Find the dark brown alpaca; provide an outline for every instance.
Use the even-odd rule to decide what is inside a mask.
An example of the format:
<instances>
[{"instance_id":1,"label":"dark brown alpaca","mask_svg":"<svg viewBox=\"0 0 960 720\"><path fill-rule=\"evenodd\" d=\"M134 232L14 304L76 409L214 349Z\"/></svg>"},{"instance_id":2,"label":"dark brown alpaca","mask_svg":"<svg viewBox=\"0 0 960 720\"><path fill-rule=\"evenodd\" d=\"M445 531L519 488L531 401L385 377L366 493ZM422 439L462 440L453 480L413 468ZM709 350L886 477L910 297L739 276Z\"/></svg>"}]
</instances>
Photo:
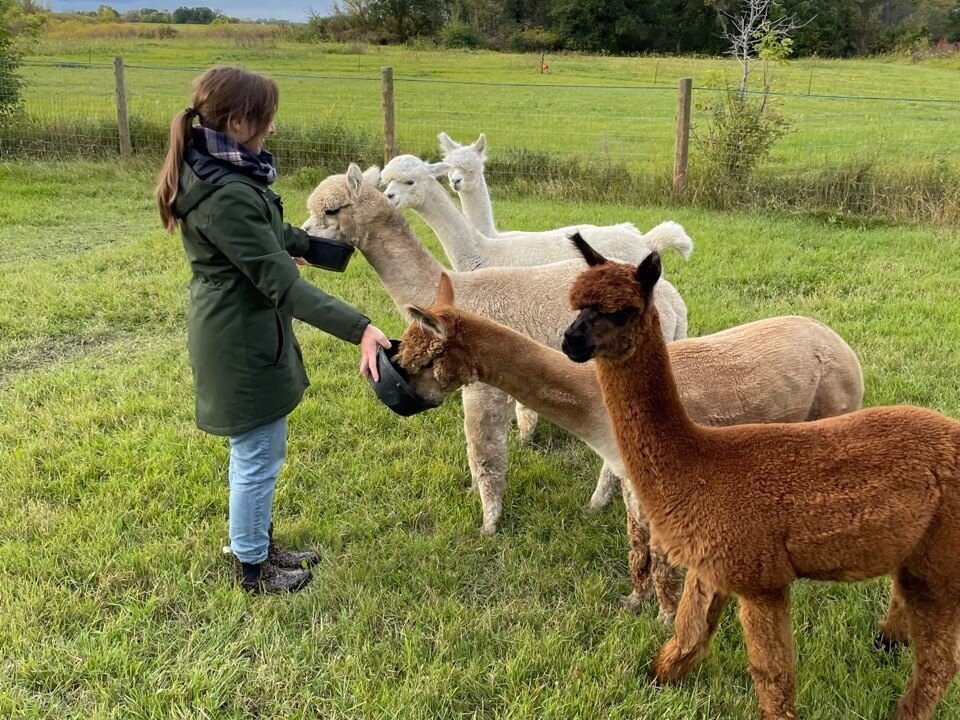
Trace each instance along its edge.
<instances>
[{"instance_id":1,"label":"dark brown alpaca","mask_svg":"<svg viewBox=\"0 0 960 720\"><path fill-rule=\"evenodd\" d=\"M659 681L681 678L703 655L726 596L736 594L752 673L764 720L794 719L795 672L789 614L789 585L797 578L853 581L890 573L894 576L890 608L881 629L890 640L912 641L916 657L913 677L897 708L896 720L927 720L960 667L960 423L929 410L906 406L873 408L810 423L707 427L692 423L682 406L650 295L660 275L659 256L651 255L638 266L606 261L577 236L573 238L591 267L577 278L569 296L578 316L565 335L564 352L575 361L596 360L597 373L622 456L653 531L671 560L688 567L687 583L696 582L704 591L695 614L689 611L686 591L677 615L675 636L660 650L653 672ZM698 625L704 602L710 603L707 634Z\"/></svg>"}]
</instances>

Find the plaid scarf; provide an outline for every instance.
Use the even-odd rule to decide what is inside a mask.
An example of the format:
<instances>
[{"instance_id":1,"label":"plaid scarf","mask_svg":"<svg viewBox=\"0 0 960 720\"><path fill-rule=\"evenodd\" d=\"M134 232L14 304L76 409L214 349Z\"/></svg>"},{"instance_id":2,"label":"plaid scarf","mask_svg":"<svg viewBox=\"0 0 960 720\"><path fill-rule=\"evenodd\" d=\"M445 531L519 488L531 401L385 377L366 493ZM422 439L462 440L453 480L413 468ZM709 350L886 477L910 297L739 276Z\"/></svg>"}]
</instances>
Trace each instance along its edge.
<instances>
[{"instance_id":1,"label":"plaid scarf","mask_svg":"<svg viewBox=\"0 0 960 720\"><path fill-rule=\"evenodd\" d=\"M255 156L247 148L233 140L229 135L201 126L194 126L192 130L192 146L200 155L204 155L235 167L253 178L266 184L270 184L275 181L277 176L273 155L265 149Z\"/></svg>"}]
</instances>

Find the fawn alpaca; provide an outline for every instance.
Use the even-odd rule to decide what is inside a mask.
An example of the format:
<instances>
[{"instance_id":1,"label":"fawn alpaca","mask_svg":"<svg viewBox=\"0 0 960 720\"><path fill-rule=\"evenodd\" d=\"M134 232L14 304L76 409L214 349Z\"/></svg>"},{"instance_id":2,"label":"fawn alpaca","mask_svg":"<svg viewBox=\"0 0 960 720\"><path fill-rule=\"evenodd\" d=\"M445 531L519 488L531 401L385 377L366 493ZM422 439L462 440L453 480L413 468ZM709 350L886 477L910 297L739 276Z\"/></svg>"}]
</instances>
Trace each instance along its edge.
<instances>
[{"instance_id":1,"label":"fawn alpaca","mask_svg":"<svg viewBox=\"0 0 960 720\"><path fill-rule=\"evenodd\" d=\"M570 290L571 305L579 314L564 336L564 353L580 363L593 358L620 451L653 532L670 559L688 567L688 578L711 592L707 632L698 626L701 612L689 613L686 590L677 614L675 636L662 648L653 667L657 681L682 678L704 653L726 595L737 595L750 667L764 720L794 719L795 672L789 614L789 585L797 578L852 581L892 573L892 600L881 630L890 639L912 642L915 652L914 675L896 710L896 720L928 720L960 665L960 422L926 409L905 406L873 408L803 424L745 425L715 428L694 424L683 408L650 296L660 276L659 256L652 255L636 266L608 261L575 234L573 239L591 267L580 275Z\"/></svg>"},{"instance_id":2,"label":"fawn alpaca","mask_svg":"<svg viewBox=\"0 0 960 720\"><path fill-rule=\"evenodd\" d=\"M661 622L673 621L681 588L681 574L651 545L647 521L629 483L619 479L627 477L592 363L577 365L560 353L496 322L454 305L454 287L446 272L441 277L437 298L428 310L409 305L405 313L414 320L404 333L399 360L419 394L437 403L462 386L479 381L498 388L582 439L604 460L604 468L616 477L626 508L632 593L620 599L621 605L636 610L649 595L651 580L660 608ZM673 341L668 347L686 410L701 423L718 425L753 422L795 422L841 414L861 407L863 383L859 360L843 339L826 326L809 318L789 316L762 320L703 337Z\"/></svg>"}]
</instances>

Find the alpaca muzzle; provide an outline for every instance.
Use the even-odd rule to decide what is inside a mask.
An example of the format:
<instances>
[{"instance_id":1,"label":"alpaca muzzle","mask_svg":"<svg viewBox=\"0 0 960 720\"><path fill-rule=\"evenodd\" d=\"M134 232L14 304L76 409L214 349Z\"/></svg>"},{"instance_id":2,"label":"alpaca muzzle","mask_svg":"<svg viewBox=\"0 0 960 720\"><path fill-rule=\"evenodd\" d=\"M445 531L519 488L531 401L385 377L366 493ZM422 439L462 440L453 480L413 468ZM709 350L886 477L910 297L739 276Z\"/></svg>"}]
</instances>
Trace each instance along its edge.
<instances>
[{"instance_id":1,"label":"alpaca muzzle","mask_svg":"<svg viewBox=\"0 0 960 720\"><path fill-rule=\"evenodd\" d=\"M561 347L562 350L567 357L575 362L582 363L592 359L596 348L589 325L581 313L565 332Z\"/></svg>"}]
</instances>

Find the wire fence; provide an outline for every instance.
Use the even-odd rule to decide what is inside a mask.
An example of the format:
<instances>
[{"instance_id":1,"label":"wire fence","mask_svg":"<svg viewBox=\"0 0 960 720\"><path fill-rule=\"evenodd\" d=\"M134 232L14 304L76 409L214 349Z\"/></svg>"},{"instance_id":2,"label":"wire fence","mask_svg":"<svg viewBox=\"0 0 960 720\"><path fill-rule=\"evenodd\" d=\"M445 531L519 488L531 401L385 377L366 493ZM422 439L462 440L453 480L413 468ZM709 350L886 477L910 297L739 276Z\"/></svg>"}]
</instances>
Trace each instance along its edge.
<instances>
[{"instance_id":1,"label":"wire fence","mask_svg":"<svg viewBox=\"0 0 960 720\"><path fill-rule=\"evenodd\" d=\"M677 88L661 85L575 85L502 83L487 81L459 82L398 76L393 81L396 151L438 160L437 132L444 131L460 142L471 142L482 132L487 135L488 179L494 192L507 187L572 198L661 202L671 200L677 125ZM960 219L960 159L957 121L960 99L785 93L771 96L790 125L763 165L745 177L720 177L708 172L697 138L709 133L712 106L724 91L696 86L693 91L692 134L687 202L730 207L778 207L875 214L900 219L953 222ZM317 166L325 172L342 172L349 162L382 163L384 155L384 117L381 78L270 72L282 89L277 132L268 142L283 170ZM116 80L112 64L29 62L24 64L23 112L12 121L0 122L0 158L45 158L108 157L119 152ZM158 157L165 148L170 118L189 103L189 84L204 68L131 65L124 67L132 153Z\"/></svg>"}]
</instances>

